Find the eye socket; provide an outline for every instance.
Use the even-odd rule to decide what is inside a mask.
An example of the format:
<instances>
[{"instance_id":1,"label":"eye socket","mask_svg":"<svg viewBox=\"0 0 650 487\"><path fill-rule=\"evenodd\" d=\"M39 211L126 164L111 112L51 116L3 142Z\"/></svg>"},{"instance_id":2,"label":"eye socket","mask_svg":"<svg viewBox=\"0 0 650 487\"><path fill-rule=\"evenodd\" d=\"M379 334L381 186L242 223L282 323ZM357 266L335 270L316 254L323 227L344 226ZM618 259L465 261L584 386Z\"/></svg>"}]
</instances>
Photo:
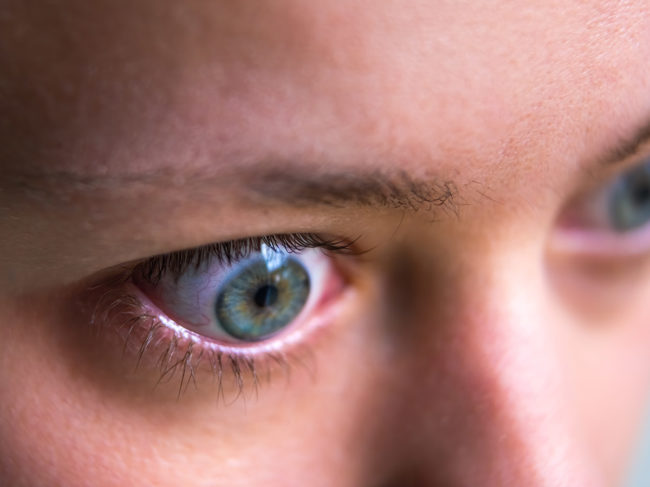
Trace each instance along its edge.
<instances>
[{"instance_id":1,"label":"eye socket","mask_svg":"<svg viewBox=\"0 0 650 487\"><path fill-rule=\"evenodd\" d=\"M577 253L589 256L604 257L619 257L644 255L650 253L650 158L620 174L606 185L578 196L564 210L551 240L551 247L562 252Z\"/></svg>"},{"instance_id":2,"label":"eye socket","mask_svg":"<svg viewBox=\"0 0 650 487\"><path fill-rule=\"evenodd\" d=\"M156 282L151 282L141 275L134 280L137 285L154 304L179 325L200 336L232 344L243 345L268 339L298 324L308 317L316 307L331 295L338 282L330 258L319 249L286 250L262 244L259 251L253 251L244 257L225 262L221 259L206 259L188 267L179 273L162 272Z\"/></svg>"}]
</instances>

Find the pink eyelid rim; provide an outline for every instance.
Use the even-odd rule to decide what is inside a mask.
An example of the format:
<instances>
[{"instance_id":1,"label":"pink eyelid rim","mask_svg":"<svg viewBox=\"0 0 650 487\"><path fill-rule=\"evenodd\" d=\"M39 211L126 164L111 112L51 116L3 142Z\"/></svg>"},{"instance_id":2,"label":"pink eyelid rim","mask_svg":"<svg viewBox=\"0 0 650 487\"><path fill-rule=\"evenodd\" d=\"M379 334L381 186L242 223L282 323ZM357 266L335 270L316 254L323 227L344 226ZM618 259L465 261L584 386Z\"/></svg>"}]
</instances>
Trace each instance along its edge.
<instances>
[{"instance_id":1,"label":"pink eyelid rim","mask_svg":"<svg viewBox=\"0 0 650 487\"><path fill-rule=\"evenodd\" d=\"M550 247L552 251L565 254L579 254L587 257L600 258L633 257L647 254L650 249L650 225L640 230L617 234L613 231L609 232L603 231L592 231L571 227L567 227L556 229L551 236Z\"/></svg>"},{"instance_id":2,"label":"pink eyelid rim","mask_svg":"<svg viewBox=\"0 0 650 487\"><path fill-rule=\"evenodd\" d=\"M269 353L280 353L285 352L287 348L300 343L304 341L306 336L323 327L333 320L338 313L339 307L335 301L340 302L344 300L332 299L345 289L342 278L330 277L328 283L321 299L312 306L309 310L310 317L306 320L300 319L301 313L296 320L300 326L290 325L288 330L272 336L265 341L248 343L235 346L203 336L184 327L169 317L153 303L149 297L134 283L128 283L128 293L137 298L145 313L152 316L172 333L178 337L195 344L205 349L223 354L248 356Z\"/></svg>"}]
</instances>

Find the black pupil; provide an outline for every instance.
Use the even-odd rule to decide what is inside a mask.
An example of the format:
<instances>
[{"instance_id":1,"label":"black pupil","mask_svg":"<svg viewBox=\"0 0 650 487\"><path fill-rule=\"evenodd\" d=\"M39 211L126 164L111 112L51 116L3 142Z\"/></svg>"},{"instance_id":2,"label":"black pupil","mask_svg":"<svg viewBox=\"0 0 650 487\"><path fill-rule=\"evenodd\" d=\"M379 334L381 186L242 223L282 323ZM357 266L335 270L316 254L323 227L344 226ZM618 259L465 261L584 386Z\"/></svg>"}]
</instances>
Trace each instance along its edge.
<instances>
[{"instance_id":1,"label":"black pupil","mask_svg":"<svg viewBox=\"0 0 650 487\"><path fill-rule=\"evenodd\" d=\"M647 205L650 201L650 181L644 179L644 181L637 183L633 189L633 201L639 206Z\"/></svg>"},{"instance_id":2,"label":"black pupil","mask_svg":"<svg viewBox=\"0 0 650 487\"><path fill-rule=\"evenodd\" d=\"M277 287L271 284L267 284L260 287L256 292L253 299L256 305L261 308L268 307L273 305L277 302L278 296L278 291Z\"/></svg>"}]
</instances>

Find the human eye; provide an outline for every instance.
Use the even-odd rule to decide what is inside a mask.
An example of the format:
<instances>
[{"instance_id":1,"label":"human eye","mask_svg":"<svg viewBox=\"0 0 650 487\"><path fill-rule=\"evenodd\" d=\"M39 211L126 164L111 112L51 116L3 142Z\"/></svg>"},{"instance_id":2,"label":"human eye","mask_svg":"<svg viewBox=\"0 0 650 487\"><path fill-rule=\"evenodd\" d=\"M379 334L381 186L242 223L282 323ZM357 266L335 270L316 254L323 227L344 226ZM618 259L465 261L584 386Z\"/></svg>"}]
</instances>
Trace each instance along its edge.
<instances>
[{"instance_id":1,"label":"human eye","mask_svg":"<svg viewBox=\"0 0 650 487\"><path fill-rule=\"evenodd\" d=\"M158 382L180 375L179 395L190 379L194 382L202 369L222 381L228 372L241 390L245 374L256 380L261 367L268 369L273 363L287 366L297 347L305 346L316 331L329 325L347 288L346 275L337 259L340 255L353 253L353 241L325 238L315 234L304 233L264 236L217 243L155 256L126 267L97 285L92 285L88 300L93 303L92 326L119 338L124 357L135 359L138 366L157 370L160 375Z\"/></svg>"},{"instance_id":2,"label":"human eye","mask_svg":"<svg viewBox=\"0 0 650 487\"><path fill-rule=\"evenodd\" d=\"M595 258L607 258L612 259L641 257L650 253L650 156L640 163L626 169L594 189L590 189L572 200L563 213L553 239L553 249L567 253L575 253Z\"/></svg>"}]
</instances>

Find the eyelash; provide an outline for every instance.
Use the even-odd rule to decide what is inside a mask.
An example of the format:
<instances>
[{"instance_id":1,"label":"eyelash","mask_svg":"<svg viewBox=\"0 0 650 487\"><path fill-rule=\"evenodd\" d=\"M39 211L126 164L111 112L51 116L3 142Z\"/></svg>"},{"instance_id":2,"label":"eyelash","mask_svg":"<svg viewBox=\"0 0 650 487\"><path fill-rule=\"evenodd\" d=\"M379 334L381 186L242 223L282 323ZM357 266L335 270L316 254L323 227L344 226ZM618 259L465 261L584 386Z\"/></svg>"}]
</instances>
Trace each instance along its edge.
<instances>
[{"instance_id":1,"label":"eyelash","mask_svg":"<svg viewBox=\"0 0 650 487\"><path fill-rule=\"evenodd\" d=\"M137 271L152 284L156 284L165 273L170 273L176 278L191 267L199 268L202 264L214 260L222 264L229 264L248 257L251 253L260 251L264 244L272 250L282 250L293 253L312 248L318 248L331 253L348 254L355 253L353 246L356 240L334 239L329 239L313 233L298 233L294 234L280 234L258 237L254 237L211 244L204 246L170 253L152 257L138 266Z\"/></svg>"},{"instance_id":2,"label":"eyelash","mask_svg":"<svg viewBox=\"0 0 650 487\"><path fill-rule=\"evenodd\" d=\"M145 296L134 283L134 278L145 279L153 285L169 272L175 279L193 267L198 268L205 263L215 261L221 264L229 264L245 258L265 245L273 249L292 253L312 248L322 249L325 253L351 255L358 253L354 248L355 240L331 239L312 233L298 233L254 237L218 243L156 256L126 268L122 267L115 276L89 288L89 297L94 303L90 320L95 335L106 336L106 331L118 337L122 348L122 357L135 357L135 369L140 368L144 362L158 370L160 374L155 386L169 382L180 373L180 380L177 396L179 400L191 382L197 388L197 368L206 362L218 388L218 395L225 403L224 386L229 371L237 392L232 402L243 395L247 379L251 380L256 395L262 377L271 378L271 369L280 368L288 377L292 364L300 364L313 378L314 372L304 357L314 357L307 343L301 339L303 333L295 333L282 343L271 341L250 346L227 346L197 335L164 316L149 312L152 307ZM328 327L314 326L312 331Z\"/></svg>"}]
</instances>

